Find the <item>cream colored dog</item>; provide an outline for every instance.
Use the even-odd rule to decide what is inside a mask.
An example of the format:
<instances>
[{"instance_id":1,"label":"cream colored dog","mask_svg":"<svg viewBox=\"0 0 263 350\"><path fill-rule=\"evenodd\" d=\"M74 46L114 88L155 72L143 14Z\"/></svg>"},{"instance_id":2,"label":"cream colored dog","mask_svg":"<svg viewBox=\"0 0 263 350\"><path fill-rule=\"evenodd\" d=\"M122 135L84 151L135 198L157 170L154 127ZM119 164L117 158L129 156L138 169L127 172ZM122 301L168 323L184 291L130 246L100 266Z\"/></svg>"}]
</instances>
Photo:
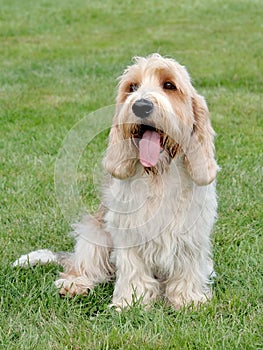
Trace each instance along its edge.
<instances>
[{"instance_id":1,"label":"cream colored dog","mask_svg":"<svg viewBox=\"0 0 263 350\"><path fill-rule=\"evenodd\" d=\"M157 53L145 58L136 57L133 65L128 67L120 79L115 114L109 138L109 143L103 162L104 167L110 176L104 189L101 209L94 217L88 216L75 226L76 244L74 252L66 255L56 254L46 251L34 252L19 259L14 265L33 264L37 261L59 261L64 267L64 271L55 283L60 289L60 293L73 295L86 293L99 283L116 278L112 304L118 308L130 305L137 299L147 304L161 295L177 308L192 302L196 304L211 298L210 279L213 269L211 254L210 236L216 216L217 204L214 178L218 169L214 156L214 132L210 123L208 108L203 97L198 94L191 84L190 78L185 68L172 59L164 58Z\"/></svg>"}]
</instances>

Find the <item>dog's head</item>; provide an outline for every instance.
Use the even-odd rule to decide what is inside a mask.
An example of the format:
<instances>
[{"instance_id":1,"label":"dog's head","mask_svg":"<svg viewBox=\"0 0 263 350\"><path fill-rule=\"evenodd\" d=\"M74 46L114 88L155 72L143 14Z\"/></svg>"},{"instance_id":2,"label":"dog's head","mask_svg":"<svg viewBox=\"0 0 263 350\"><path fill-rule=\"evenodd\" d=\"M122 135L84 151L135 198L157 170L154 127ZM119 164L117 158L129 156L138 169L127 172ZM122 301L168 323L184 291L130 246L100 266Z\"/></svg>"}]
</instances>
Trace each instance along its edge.
<instances>
[{"instance_id":1,"label":"dog's head","mask_svg":"<svg viewBox=\"0 0 263 350\"><path fill-rule=\"evenodd\" d=\"M156 174L167 170L172 159L178 156L183 157L186 168L193 181L199 185L206 185L214 180L218 168L214 156L214 147L213 143L214 133L210 123L208 108L203 97L198 94L191 84L190 78L185 68L172 59L164 58L158 54L154 54L146 58L138 57L134 58L135 63L126 69L120 79L116 105L116 111L110 133L108 148L103 162L106 170L116 178L123 179L133 176L137 170Z\"/></svg>"}]
</instances>

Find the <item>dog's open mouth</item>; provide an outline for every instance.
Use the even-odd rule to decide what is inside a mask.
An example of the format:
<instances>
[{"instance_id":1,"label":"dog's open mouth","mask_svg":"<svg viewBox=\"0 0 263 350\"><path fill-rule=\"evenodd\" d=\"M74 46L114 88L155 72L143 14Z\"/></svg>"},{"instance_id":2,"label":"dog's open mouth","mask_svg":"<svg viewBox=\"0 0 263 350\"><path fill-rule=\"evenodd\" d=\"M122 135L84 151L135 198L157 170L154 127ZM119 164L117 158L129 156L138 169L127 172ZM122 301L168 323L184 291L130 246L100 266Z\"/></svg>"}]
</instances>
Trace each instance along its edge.
<instances>
[{"instance_id":1,"label":"dog's open mouth","mask_svg":"<svg viewBox=\"0 0 263 350\"><path fill-rule=\"evenodd\" d=\"M158 129L151 125L135 124L132 131L132 136L139 151L139 158L140 162L144 167L149 168L155 167L159 160L160 156L164 150L168 152L169 156L172 158L175 156L178 145L172 141L170 137L165 134L162 130Z\"/></svg>"},{"instance_id":2,"label":"dog's open mouth","mask_svg":"<svg viewBox=\"0 0 263 350\"><path fill-rule=\"evenodd\" d=\"M145 167L152 167L156 165L159 159L160 151L161 153L162 149L160 142L161 142L161 135L155 130L151 128L147 128L142 134L141 138L139 142L139 157L141 164Z\"/></svg>"}]
</instances>

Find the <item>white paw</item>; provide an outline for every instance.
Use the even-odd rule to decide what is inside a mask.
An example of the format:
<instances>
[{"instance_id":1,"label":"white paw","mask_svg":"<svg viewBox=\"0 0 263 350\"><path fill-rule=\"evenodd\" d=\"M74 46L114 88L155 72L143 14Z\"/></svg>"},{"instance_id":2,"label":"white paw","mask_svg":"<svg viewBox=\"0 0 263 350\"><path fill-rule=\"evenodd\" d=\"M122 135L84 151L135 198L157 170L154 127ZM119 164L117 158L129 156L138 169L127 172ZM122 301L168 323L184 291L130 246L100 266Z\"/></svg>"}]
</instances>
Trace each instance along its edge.
<instances>
[{"instance_id":1,"label":"white paw","mask_svg":"<svg viewBox=\"0 0 263 350\"><path fill-rule=\"evenodd\" d=\"M12 264L13 267L18 266L24 267L33 266L38 265L36 264L44 265L51 262L58 262L56 254L55 255L52 251L45 249L41 249L43 250L39 250L31 252L27 254L23 255Z\"/></svg>"},{"instance_id":2,"label":"white paw","mask_svg":"<svg viewBox=\"0 0 263 350\"><path fill-rule=\"evenodd\" d=\"M59 292L61 296L67 295L71 297L78 295L85 295L89 292L88 291L93 289L94 287L94 283L93 283L85 277L79 277L67 275L62 273L62 277L67 277L65 278L61 278L55 281L54 283L56 287L60 290Z\"/></svg>"},{"instance_id":3,"label":"white paw","mask_svg":"<svg viewBox=\"0 0 263 350\"><path fill-rule=\"evenodd\" d=\"M108 307L115 310L116 311L120 313L121 312L128 308L126 304L126 307L121 304L112 304L114 303L110 304L109 303Z\"/></svg>"}]
</instances>

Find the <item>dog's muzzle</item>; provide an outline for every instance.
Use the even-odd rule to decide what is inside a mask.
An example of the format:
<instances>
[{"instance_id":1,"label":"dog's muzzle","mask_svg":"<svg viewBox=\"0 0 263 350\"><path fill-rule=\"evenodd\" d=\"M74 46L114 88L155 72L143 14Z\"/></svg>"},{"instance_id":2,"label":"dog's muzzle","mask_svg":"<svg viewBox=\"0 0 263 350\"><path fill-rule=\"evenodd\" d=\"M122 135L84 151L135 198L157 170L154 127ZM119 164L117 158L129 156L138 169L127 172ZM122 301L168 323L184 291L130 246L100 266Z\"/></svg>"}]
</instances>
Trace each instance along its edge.
<instances>
[{"instance_id":1,"label":"dog's muzzle","mask_svg":"<svg viewBox=\"0 0 263 350\"><path fill-rule=\"evenodd\" d=\"M148 100L144 99L140 99L136 101L135 102L132 106L133 113L138 117L141 118L145 118L149 116L153 110L154 106L152 102Z\"/></svg>"}]
</instances>

